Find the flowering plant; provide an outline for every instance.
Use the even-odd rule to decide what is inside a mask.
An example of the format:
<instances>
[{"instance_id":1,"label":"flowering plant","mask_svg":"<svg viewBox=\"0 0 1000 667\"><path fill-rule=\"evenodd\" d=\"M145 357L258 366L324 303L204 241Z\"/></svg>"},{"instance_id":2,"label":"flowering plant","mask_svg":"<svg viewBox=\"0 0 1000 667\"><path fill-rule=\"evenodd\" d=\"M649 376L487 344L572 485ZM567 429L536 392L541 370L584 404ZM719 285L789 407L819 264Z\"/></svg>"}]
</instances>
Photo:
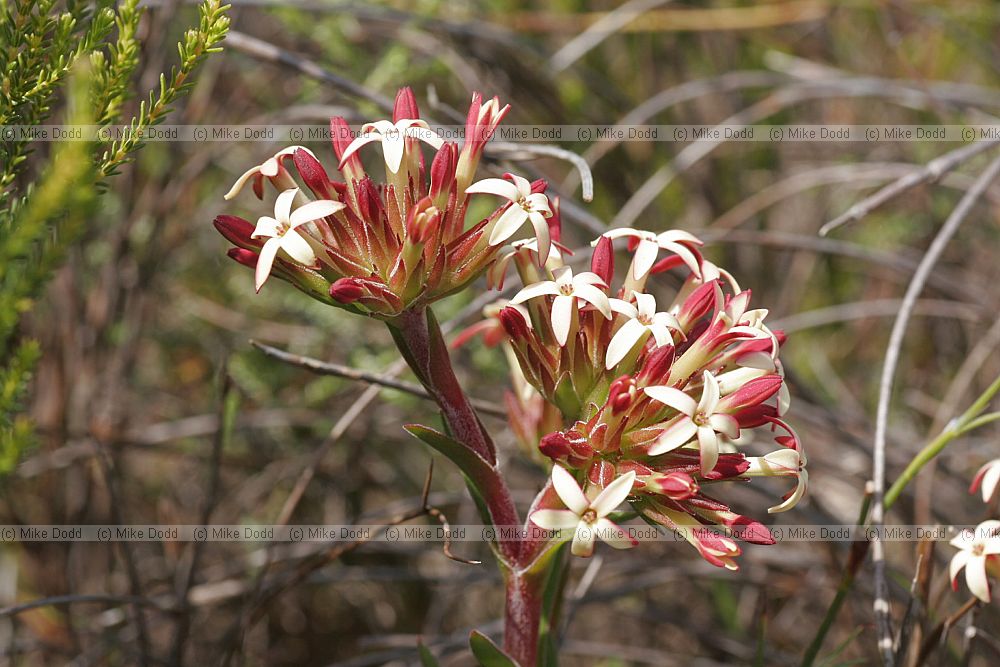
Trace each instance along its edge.
<instances>
[{"instance_id":1,"label":"flowering plant","mask_svg":"<svg viewBox=\"0 0 1000 667\"><path fill-rule=\"evenodd\" d=\"M273 216L262 216L256 224L228 214L217 217L214 225L234 246L229 256L254 270L258 292L272 275L329 305L385 322L408 365L440 409L447 433L412 424L406 430L454 462L463 474L487 524L519 530L494 532L493 550L506 582L506 608L503 652L476 633L471 647L479 660L530 666L551 652L548 634L556 608L542 591L552 572L564 566L564 543L579 557L593 554L597 538L619 549L638 544L624 521L633 516L680 533L710 564L736 570L739 541L768 545L775 540L762 524L733 510L715 495L725 484L761 476L795 477L796 485L770 512L790 510L802 496L806 487L805 456L798 438L784 418L789 403L779 353L784 335L765 326L766 309L750 309L750 291L741 289L733 276L701 256L702 241L684 231L609 230L594 242L589 266L579 267L562 241L558 200L547 195L547 184L511 174L475 181L484 148L509 107L473 95L463 146L441 140L421 118L411 90L397 94L393 119L370 123L353 139L343 118L330 121L340 180L333 180L310 149L287 147L243 174L226 197L234 198L248 181L260 199L267 181L277 193ZM490 285L501 289L512 266L524 286L516 295L485 310L488 317L459 336L459 344L482 332L488 344L505 346L515 387L506 397L511 429L535 460L551 465L551 475L522 520L498 463L496 447L455 376L446 343L431 310L432 303L467 288L484 275ZM651 276L673 270L685 273L680 289L665 307L646 288ZM614 289L614 239L627 239L633 257L621 287ZM385 180L378 184L361 164L361 150L378 142L385 165ZM467 220L472 198L492 198L499 205L479 222ZM770 440L772 452L747 456L745 446ZM530 229L532 237L505 245L523 229ZM423 143L436 150L427 165ZM632 514L614 511L627 500Z\"/></svg>"}]
</instances>

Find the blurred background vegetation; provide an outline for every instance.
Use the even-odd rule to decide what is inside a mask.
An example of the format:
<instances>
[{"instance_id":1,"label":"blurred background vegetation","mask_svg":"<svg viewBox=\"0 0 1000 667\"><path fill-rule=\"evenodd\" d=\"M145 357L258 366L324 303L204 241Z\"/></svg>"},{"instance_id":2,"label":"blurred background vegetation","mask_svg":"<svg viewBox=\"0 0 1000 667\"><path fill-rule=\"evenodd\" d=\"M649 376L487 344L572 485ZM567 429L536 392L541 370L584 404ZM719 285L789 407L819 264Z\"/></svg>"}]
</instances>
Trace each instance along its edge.
<instances>
[{"instance_id":1,"label":"blurred background vegetation","mask_svg":"<svg viewBox=\"0 0 1000 667\"><path fill-rule=\"evenodd\" d=\"M343 523L383 520L418 506L430 455L399 428L425 413L417 398L292 368L251 348L250 338L301 354L382 373L392 370L397 355L383 327L323 306L276 282L254 296L250 272L225 258L226 245L209 223L221 211L253 219L270 211L248 194L228 204L221 197L240 173L283 147L273 142L154 142L113 159L96 147L92 161L72 144L5 144L2 254L0 329L5 357L0 409L5 423L0 524L202 523ZM426 116L450 123L476 89L512 104L508 124L663 123L939 124L994 123L1000 104L1000 8L989 0L923 1L625 2L361 3L235 1L224 52L197 59L161 108L172 124L322 123L334 114L356 123L387 116L379 101L411 85ZM988 151L824 238L817 230L864 197L958 146L939 142L562 142L558 146L584 156L594 172L594 202L581 202L578 173L564 160L534 157L525 165L562 196L565 244L579 248L608 225L688 229L712 240L706 256L729 269L790 336L783 357L793 391L792 418L810 458L810 501L777 523L852 523L869 476L878 373L899 300L924 249L992 155ZM0 647L10 664L217 664L228 657L247 664L414 664L418 636L447 664L465 664L468 629L499 630L500 590L492 567L460 565L425 545L372 544L343 555L281 545L148 543L0 544L0 607L51 596L92 596L0 616ZM848 544L825 542L747 548L737 575L710 567L682 544L653 543L625 556L605 550L572 570L564 664L797 664L820 624L845 566ZM193 25L203 51L221 36L194 4L160 0L117 8L118 22L87 32L113 4L4 2L3 63L54 44L32 71L61 67L48 110L29 108L31 85L4 77L3 124L87 114L103 122L147 119L187 60L174 46ZM889 479L1000 373L998 184L993 184L949 247L920 300L906 339L889 431ZM893 509L892 522L976 523L984 507L965 492L973 471L998 453L998 431L990 426L954 442ZM875 661L870 580L864 571L823 647L828 664ZM1000 662L1000 615L993 604L973 614L978 639L970 655L958 631L934 658L942 664ZM456 353L472 395L499 403L507 382L503 354L475 343ZM944 566L952 551L940 543L919 626L935 627L966 599L948 591ZM457 473L440 462L429 499L456 524L476 520ZM546 474L519 455L504 422L488 417L525 503ZM904 601L918 558L915 544L887 545L894 598ZM25 47L17 13L49 18L64 11L80 18L63 39L57 25L38 25L41 43ZM476 321L475 292L442 303L438 313L456 329ZM733 494L759 517L783 485L754 484ZM531 157L508 148L491 153L498 174L506 159ZM336 161L328 145L307 143L331 170ZM482 544L454 545L464 558L484 557ZM102 85L110 92L106 106L82 103ZM17 229L30 230L28 253L12 244ZM47 210L31 212L31 182ZM318 563L296 578L302 562Z\"/></svg>"}]
</instances>

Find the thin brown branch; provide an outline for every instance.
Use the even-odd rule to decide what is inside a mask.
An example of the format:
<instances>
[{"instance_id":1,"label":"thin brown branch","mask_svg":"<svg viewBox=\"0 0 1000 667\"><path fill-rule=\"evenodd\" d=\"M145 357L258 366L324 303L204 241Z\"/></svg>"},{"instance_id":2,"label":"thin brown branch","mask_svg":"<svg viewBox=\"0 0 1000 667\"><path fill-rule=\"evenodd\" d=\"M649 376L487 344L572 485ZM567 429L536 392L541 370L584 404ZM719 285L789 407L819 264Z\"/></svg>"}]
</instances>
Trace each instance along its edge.
<instances>
[{"instance_id":1,"label":"thin brown branch","mask_svg":"<svg viewBox=\"0 0 1000 667\"><path fill-rule=\"evenodd\" d=\"M298 355L252 340L250 344L268 356L275 358L285 363L305 369L316 374L340 377L397 390L411 395L430 400L432 398L423 387L417 384L396 379L386 375L373 373L330 362L325 362L312 358ZM471 403L479 412L506 419L506 411L492 403L472 398Z\"/></svg>"}]
</instances>

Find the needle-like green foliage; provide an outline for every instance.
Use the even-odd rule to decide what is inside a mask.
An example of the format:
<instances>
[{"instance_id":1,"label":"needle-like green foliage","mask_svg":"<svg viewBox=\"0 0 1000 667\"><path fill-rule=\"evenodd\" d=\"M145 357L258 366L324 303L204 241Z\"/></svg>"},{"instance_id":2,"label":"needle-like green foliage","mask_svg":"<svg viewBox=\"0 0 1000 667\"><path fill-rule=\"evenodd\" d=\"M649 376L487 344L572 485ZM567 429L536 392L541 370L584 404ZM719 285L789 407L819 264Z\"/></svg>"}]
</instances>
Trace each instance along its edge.
<instances>
[{"instance_id":1,"label":"needle-like green foliage","mask_svg":"<svg viewBox=\"0 0 1000 667\"><path fill-rule=\"evenodd\" d=\"M84 235L101 183L141 148L143 130L165 119L173 103L191 86L191 75L206 55L217 50L228 29L227 7L218 0L207 0L200 5L198 26L188 30L179 46L180 64L161 76L159 88L142 101L134 118L121 117L132 94L133 76L140 62L137 29L143 13L136 0L125 0L116 8L107 0L95 3L47 0L0 0L0 207L0 475L13 468L31 441L32 430L22 411L22 401L40 352L37 343L21 336L20 321L65 258L67 249ZM128 128L119 139L99 150L90 137L46 144L34 144L31 133L20 129L52 122L78 126L124 125ZM52 149L45 159L31 153L40 147Z\"/></svg>"}]
</instances>

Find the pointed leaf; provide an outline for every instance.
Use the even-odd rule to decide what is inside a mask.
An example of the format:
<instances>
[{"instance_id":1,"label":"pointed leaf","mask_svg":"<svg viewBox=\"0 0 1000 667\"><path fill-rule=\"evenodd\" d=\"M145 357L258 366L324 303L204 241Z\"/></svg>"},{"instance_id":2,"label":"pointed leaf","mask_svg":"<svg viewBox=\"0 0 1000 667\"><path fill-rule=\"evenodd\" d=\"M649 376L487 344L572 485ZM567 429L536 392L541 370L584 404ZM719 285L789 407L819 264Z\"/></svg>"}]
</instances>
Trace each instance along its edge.
<instances>
[{"instance_id":1,"label":"pointed leaf","mask_svg":"<svg viewBox=\"0 0 1000 667\"><path fill-rule=\"evenodd\" d=\"M470 633L470 648L480 667L517 667L516 663L487 637L475 629Z\"/></svg>"}]
</instances>

